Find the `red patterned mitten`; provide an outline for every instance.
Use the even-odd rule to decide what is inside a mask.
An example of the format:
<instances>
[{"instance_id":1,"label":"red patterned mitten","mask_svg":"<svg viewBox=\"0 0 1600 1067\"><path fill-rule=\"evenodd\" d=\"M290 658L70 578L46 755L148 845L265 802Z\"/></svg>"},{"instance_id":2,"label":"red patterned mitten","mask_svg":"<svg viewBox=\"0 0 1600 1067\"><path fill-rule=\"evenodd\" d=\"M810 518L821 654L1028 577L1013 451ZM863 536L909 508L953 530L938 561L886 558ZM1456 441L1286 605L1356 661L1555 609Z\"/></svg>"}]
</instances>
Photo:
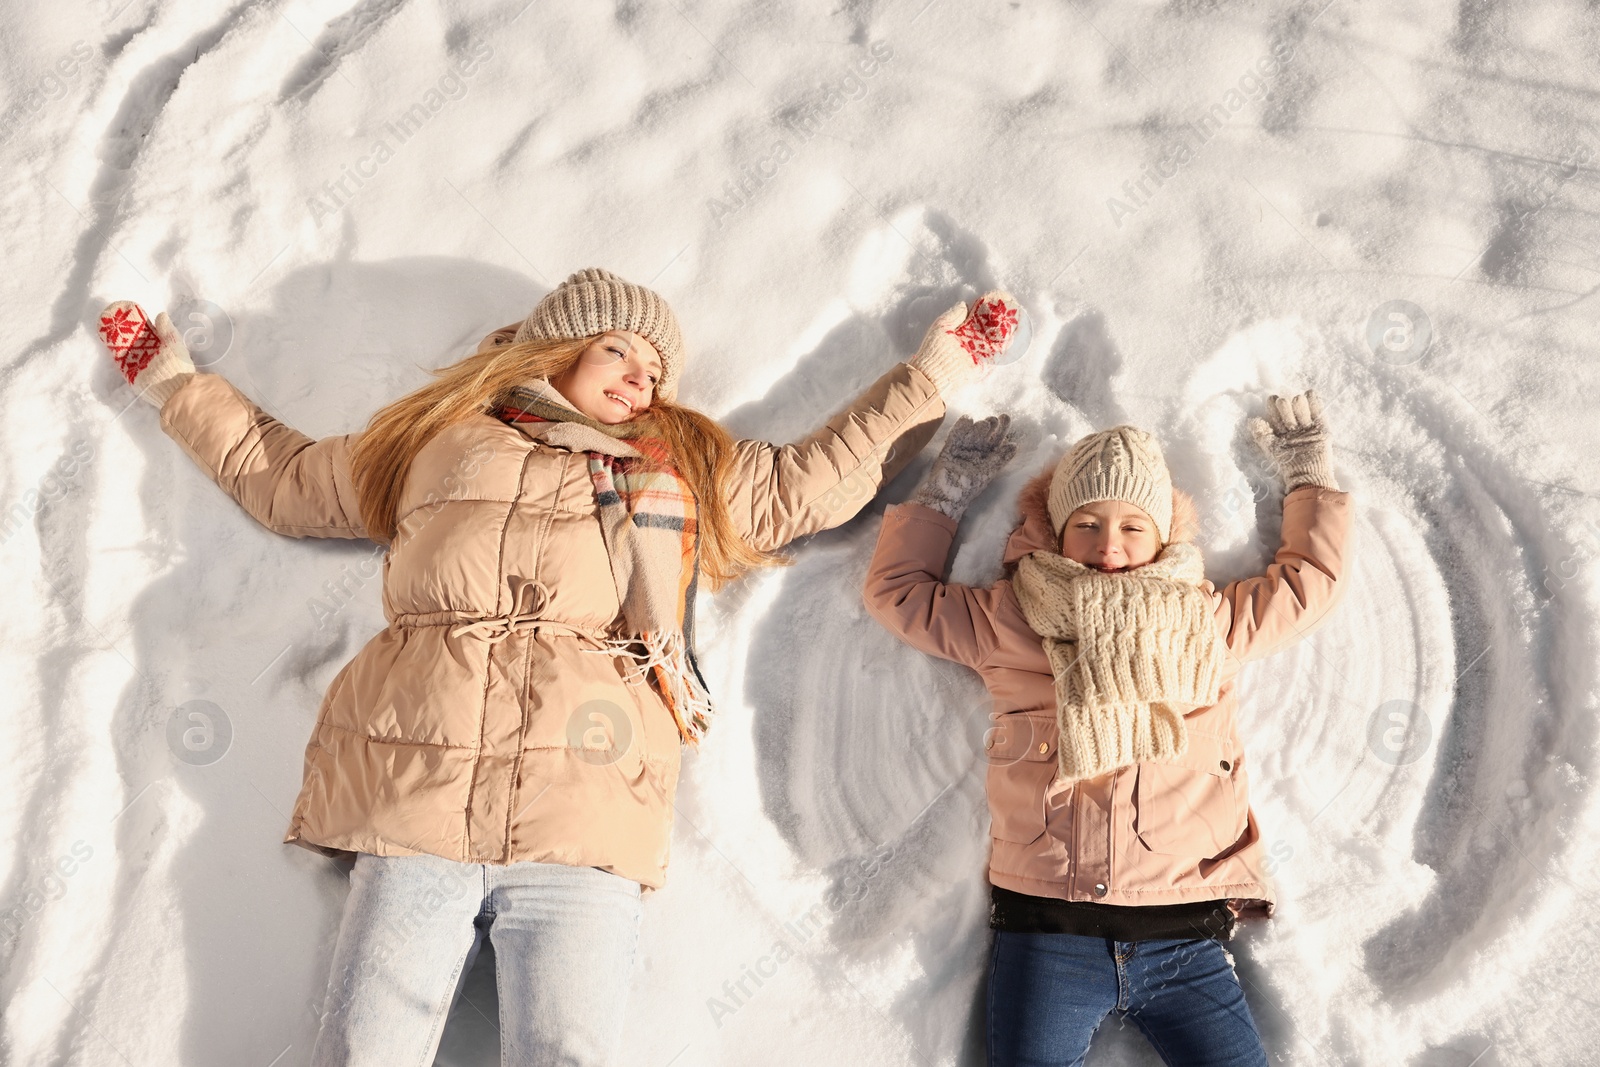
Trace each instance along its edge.
<instances>
[{"instance_id":1,"label":"red patterned mitten","mask_svg":"<svg viewBox=\"0 0 1600 1067\"><path fill-rule=\"evenodd\" d=\"M1020 306L1011 295L1003 291L992 291L981 295L969 311L965 302L959 303L940 316L929 329L915 357L909 362L927 375L944 395L975 379L1012 343L1018 329Z\"/></svg>"},{"instance_id":2,"label":"red patterned mitten","mask_svg":"<svg viewBox=\"0 0 1600 1067\"><path fill-rule=\"evenodd\" d=\"M99 334L127 381L140 391L140 395L159 408L196 370L181 336L164 311L152 321L140 306L130 301L116 301L102 311L99 322Z\"/></svg>"}]
</instances>

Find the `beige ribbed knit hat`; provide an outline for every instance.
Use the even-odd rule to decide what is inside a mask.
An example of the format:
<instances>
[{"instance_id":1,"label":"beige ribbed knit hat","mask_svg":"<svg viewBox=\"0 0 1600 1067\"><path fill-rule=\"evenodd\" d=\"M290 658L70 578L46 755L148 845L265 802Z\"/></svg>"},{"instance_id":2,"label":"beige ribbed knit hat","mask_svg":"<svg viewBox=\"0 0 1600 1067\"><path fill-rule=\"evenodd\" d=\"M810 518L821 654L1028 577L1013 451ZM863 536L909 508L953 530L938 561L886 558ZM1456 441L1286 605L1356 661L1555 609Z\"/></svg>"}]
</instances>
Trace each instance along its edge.
<instances>
[{"instance_id":1,"label":"beige ribbed knit hat","mask_svg":"<svg viewBox=\"0 0 1600 1067\"><path fill-rule=\"evenodd\" d=\"M627 282L611 272L598 268L588 268L575 272L543 298L518 329L512 341L518 343L537 338L557 339L590 337L611 330L625 330L647 338L656 349L662 361L662 374L654 393L661 399L673 401L683 365L683 343L676 317L664 299L650 289Z\"/></svg>"},{"instance_id":2,"label":"beige ribbed knit hat","mask_svg":"<svg viewBox=\"0 0 1600 1067\"><path fill-rule=\"evenodd\" d=\"M1173 516L1173 487L1160 445L1151 434L1127 424L1089 435L1079 440L1058 464L1051 478L1047 506L1056 535L1060 534L1072 512L1086 504L1104 500L1120 500L1143 509L1155 523L1162 544L1169 542Z\"/></svg>"}]
</instances>

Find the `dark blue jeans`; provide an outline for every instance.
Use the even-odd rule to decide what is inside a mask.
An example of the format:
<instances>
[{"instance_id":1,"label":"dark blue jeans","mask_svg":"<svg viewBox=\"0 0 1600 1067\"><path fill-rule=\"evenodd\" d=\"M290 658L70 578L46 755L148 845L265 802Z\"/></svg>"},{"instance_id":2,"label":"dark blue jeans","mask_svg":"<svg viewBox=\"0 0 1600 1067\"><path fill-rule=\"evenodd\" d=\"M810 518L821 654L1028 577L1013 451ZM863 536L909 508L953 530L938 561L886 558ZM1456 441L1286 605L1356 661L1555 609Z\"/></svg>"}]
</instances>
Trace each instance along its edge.
<instances>
[{"instance_id":1,"label":"dark blue jeans","mask_svg":"<svg viewBox=\"0 0 1600 1067\"><path fill-rule=\"evenodd\" d=\"M1081 1067L1095 1029L1113 1011L1135 1023L1170 1067L1266 1067L1267 1059L1233 968L1221 945L1213 940L1159 940L1120 942L1081 934L995 932L989 975L987 1041L989 1067Z\"/></svg>"}]
</instances>

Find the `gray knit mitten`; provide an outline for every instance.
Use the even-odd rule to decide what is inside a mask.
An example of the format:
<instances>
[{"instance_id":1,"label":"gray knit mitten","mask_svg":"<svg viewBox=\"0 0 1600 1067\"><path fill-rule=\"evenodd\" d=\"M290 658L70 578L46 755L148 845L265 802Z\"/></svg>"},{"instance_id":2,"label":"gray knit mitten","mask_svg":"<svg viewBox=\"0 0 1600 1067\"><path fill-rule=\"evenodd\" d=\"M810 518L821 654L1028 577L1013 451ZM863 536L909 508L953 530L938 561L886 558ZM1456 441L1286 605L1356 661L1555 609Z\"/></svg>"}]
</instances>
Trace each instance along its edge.
<instances>
[{"instance_id":1,"label":"gray knit mitten","mask_svg":"<svg viewBox=\"0 0 1600 1067\"><path fill-rule=\"evenodd\" d=\"M1332 467L1331 449L1321 403L1313 389L1287 399L1276 395L1269 396L1267 418L1253 417L1249 423L1252 434L1259 447L1274 462L1289 491L1307 483L1338 490Z\"/></svg>"},{"instance_id":2,"label":"gray knit mitten","mask_svg":"<svg viewBox=\"0 0 1600 1067\"><path fill-rule=\"evenodd\" d=\"M99 322L99 335L115 360L121 373L142 397L159 408L195 373L196 369L180 334L165 311L151 321L143 308L131 301L116 301L102 311Z\"/></svg>"},{"instance_id":3,"label":"gray knit mitten","mask_svg":"<svg viewBox=\"0 0 1600 1067\"><path fill-rule=\"evenodd\" d=\"M975 422L968 416L962 416L952 428L939 455L909 501L926 506L958 521L970 503L996 477L1016 454L1017 445L1008 435L1009 415L1001 414Z\"/></svg>"},{"instance_id":4,"label":"gray knit mitten","mask_svg":"<svg viewBox=\"0 0 1600 1067\"><path fill-rule=\"evenodd\" d=\"M926 374L944 396L981 376L1014 339L1019 325L1020 306L1010 294L997 290L981 295L969 310L963 300L938 317L929 328L915 356L908 362Z\"/></svg>"}]
</instances>

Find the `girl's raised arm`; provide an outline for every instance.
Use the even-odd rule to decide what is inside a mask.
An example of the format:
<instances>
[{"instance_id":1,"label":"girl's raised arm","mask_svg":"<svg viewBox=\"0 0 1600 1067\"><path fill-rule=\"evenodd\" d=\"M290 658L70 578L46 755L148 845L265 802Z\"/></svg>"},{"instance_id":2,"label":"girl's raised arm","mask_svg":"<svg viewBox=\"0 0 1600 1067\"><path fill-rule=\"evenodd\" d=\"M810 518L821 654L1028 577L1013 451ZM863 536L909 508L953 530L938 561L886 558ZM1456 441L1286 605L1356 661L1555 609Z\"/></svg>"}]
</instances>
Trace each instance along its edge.
<instances>
[{"instance_id":1,"label":"girl's raised arm","mask_svg":"<svg viewBox=\"0 0 1600 1067\"><path fill-rule=\"evenodd\" d=\"M1353 519L1352 497L1339 489L1332 470L1326 423L1314 390L1291 398L1271 396L1268 407L1269 419L1252 419L1253 437L1276 465L1288 488L1283 504L1281 544L1265 574L1228 583L1220 592L1217 615L1226 625L1228 649L1241 661L1264 657L1313 631L1340 600L1344 591Z\"/></svg>"},{"instance_id":2,"label":"girl's raised arm","mask_svg":"<svg viewBox=\"0 0 1600 1067\"><path fill-rule=\"evenodd\" d=\"M1015 445L1007 435L1009 417L1002 415L975 422L964 416L952 429L939 456L909 503L887 510L862 593L869 612L892 633L920 651L978 669L1000 643L996 622L996 593L993 588L981 589L944 581L948 560L960 519L968 504L989 484L1016 452Z\"/></svg>"}]
</instances>

